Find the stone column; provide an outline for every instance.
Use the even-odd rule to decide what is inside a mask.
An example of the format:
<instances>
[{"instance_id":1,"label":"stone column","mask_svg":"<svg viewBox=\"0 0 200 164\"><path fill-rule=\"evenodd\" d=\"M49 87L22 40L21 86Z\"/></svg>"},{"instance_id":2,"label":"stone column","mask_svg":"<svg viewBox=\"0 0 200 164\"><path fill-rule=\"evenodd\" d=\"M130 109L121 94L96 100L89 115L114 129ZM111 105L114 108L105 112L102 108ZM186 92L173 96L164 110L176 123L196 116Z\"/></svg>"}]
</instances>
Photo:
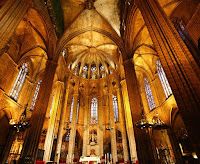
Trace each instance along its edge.
<instances>
[{"instance_id":1,"label":"stone column","mask_svg":"<svg viewBox=\"0 0 200 164\"><path fill-rule=\"evenodd\" d=\"M138 87L136 75L133 62L132 63L132 59L131 59L124 61L124 67L126 82L125 80L121 82L124 102L125 108L126 124L129 142L130 143L130 147L132 154L131 152L132 161L134 157L136 160L138 156L138 158L140 163L155 163L152 146L151 145L149 134L144 131L146 130L142 130L137 128L133 128L134 124L141 119L141 112L142 114L141 106L141 102ZM135 147L134 137L136 141L136 146ZM137 145L137 154L136 151L136 147ZM134 136L135 133L135 138Z\"/></svg>"},{"instance_id":2,"label":"stone column","mask_svg":"<svg viewBox=\"0 0 200 164\"><path fill-rule=\"evenodd\" d=\"M122 139L123 151L124 161L128 161L129 159L128 147L127 143L127 139L125 123L124 114L124 110L122 104L122 102L121 89L119 88L116 89L117 93L117 98L119 113L119 120L121 124L122 128Z\"/></svg>"},{"instance_id":3,"label":"stone column","mask_svg":"<svg viewBox=\"0 0 200 164\"><path fill-rule=\"evenodd\" d=\"M66 89L64 91L63 95L63 99L62 104L60 117L59 124L58 133L57 142L56 151L55 158L55 162L59 163L61 149L62 143L63 134L64 126L64 122L66 117L67 105L68 96L69 90L69 85L70 77L72 76L69 76L65 83L64 89L65 87Z\"/></svg>"},{"instance_id":4,"label":"stone column","mask_svg":"<svg viewBox=\"0 0 200 164\"><path fill-rule=\"evenodd\" d=\"M126 80L122 80L121 83L122 92L123 98L124 110L126 125L126 127L128 138L130 151L131 159L135 159L136 161L138 159L137 156L136 144L134 132L133 128L133 124L132 119L130 107L128 94Z\"/></svg>"},{"instance_id":5,"label":"stone column","mask_svg":"<svg viewBox=\"0 0 200 164\"><path fill-rule=\"evenodd\" d=\"M60 107L60 102L62 98L63 87L63 83L58 81L56 82L58 83L57 86L56 91L53 104L52 105L52 111L50 117L48 128L45 140L44 148L44 152L43 161L47 162L50 161L51 153L54 140L55 126L56 126L57 118L58 111Z\"/></svg>"},{"instance_id":6,"label":"stone column","mask_svg":"<svg viewBox=\"0 0 200 164\"><path fill-rule=\"evenodd\" d=\"M36 103L31 117L31 122L30 120L31 127L27 129L22 151L21 158L21 163L25 163L33 164L36 158L38 147L45 117L48 105L49 99L51 93L53 82L54 77L57 65L57 63L47 60L46 66L40 89Z\"/></svg>"},{"instance_id":7,"label":"stone column","mask_svg":"<svg viewBox=\"0 0 200 164\"><path fill-rule=\"evenodd\" d=\"M103 116L102 114L103 110L102 108L103 104L102 100L103 90L102 86L99 86L99 90L98 101L98 123L97 132L98 140L98 144L99 152L98 150L99 154L98 154L101 158L103 155Z\"/></svg>"},{"instance_id":8,"label":"stone column","mask_svg":"<svg viewBox=\"0 0 200 164\"><path fill-rule=\"evenodd\" d=\"M83 156L87 156L87 152L88 154L87 149L88 141L89 135L88 137L89 131L89 96L87 91L86 96L84 101L85 101L84 105L85 103L84 110L84 120L83 135L83 147L82 154ZM87 90L88 92L88 87Z\"/></svg>"},{"instance_id":9,"label":"stone column","mask_svg":"<svg viewBox=\"0 0 200 164\"><path fill-rule=\"evenodd\" d=\"M118 161L117 154L117 150L116 135L116 131L114 117L113 102L113 95L112 90L113 92L113 87L111 83L112 82L108 82L108 89L109 91L108 96L109 112L109 120L110 126L112 129L110 130L111 144L111 152L114 164L115 163Z\"/></svg>"},{"instance_id":10,"label":"stone column","mask_svg":"<svg viewBox=\"0 0 200 164\"><path fill-rule=\"evenodd\" d=\"M9 40L24 16L32 5L32 2L28 0L8 0L5 4L0 10L0 54L2 54L4 48L6 47L7 43Z\"/></svg>"},{"instance_id":11,"label":"stone column","mask_svg":"<svg viewBox=\"0 0 200 164\"><path fill-rule=\"evenodd\" d=\"M9 132L5 146L2 152L0 160L3 164L6 163L7 160L10 152L10 150L12 146L14 139L15 141L16 135L17 132L12 130L9 130Z\"/></svg>"},{"instance_id":12,"label":"stone column","mask_svg":"<svg viewBox=\"0 0 200 164\"><path fill-rule=\"evenodd\" d=\"M72 157L74 154L75 140L76 136L76 132L77 118L77 108L78 98L79 94L78 93L79 83L77 82L74 87L74 100L73 111L71 125L70 136L69 143L68 152L68 156L67 163L71 163L73 162L72 159L73 161Z\"/></svg>"},{"instance_id":13,"label":"stone column","mask_svg":"<svg viewBox=\"0 0 200 164\"><path fill-rule=\"evenodd\" d=\"M196 131L199 127L197 126L200 125L200 118L199 120L200 113L199 109L200 105L200 70L198 65L191 54L181 38L170 20L162 8L157 0L135 0L136 4L139 8L143 17L156 50L158 54L163 67L171 87L179 108L180 109L180 113L183 118L187 130L190 138L195 149L194 151L199 155L196 156L200 157L200 131Z\"/></svg>"}]
</instances>

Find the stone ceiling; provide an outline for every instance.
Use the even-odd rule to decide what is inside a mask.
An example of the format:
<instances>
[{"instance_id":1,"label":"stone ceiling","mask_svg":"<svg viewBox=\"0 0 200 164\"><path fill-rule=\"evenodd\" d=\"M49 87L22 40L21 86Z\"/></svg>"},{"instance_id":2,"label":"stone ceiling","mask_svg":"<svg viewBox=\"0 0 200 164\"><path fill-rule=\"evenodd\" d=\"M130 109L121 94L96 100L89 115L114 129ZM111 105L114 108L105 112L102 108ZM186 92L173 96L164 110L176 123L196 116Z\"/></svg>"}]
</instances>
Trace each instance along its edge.
<instances>
[{"instance_id":1,"label":"stone ceiling","mask_svg":"<svg viewBox=\"0 0 200 164\"><path fill-rule=\"evenodd\" d=\"M102 0L65 0L61 0L61 5L63 10L64 16L64 22L65 32L63 38L76 34L76 36L69 40L65 46L64 55L69 66L69 67L76 75L87 78L96 79L101 77L105 77L111 73L117 67L118 57L117 45L113 42L114 41L103 33L107 33L116 37L120 38L120 13L119 0L108 0L110 1ZM100 67L104 66L103 76L101 73ZM83 76L84 70L85 66L87 66L87 70ZM95 66L97 71L91 71ZM86 32L80 32L84 29L87 29ZM96 74L93 78L91 76L92 74ZM98 32L102 30L104 32Z\"/></svg>"}]
</instances>

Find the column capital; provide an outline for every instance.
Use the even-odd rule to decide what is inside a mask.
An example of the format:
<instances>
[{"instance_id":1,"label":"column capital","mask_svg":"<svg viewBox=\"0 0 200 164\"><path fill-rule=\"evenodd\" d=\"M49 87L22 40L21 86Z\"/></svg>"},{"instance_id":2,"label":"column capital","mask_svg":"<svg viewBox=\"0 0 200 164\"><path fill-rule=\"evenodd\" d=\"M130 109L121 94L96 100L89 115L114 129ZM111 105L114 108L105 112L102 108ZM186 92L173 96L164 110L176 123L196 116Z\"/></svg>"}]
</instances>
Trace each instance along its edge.
<instances>
[{"instance_id":1,"label":"column capital","mask_svg":"<svg viewBox=\"0 0 200 164\"><path fill-rule=\"evenodd\" d=\"M56 84L57 82L59 86L60 85L64 87L64 82L60 81L56 81Z\"/></svg>"},{"instance_id":2,"label":"column capital","mask_svg":"<svg viewBox=\"0 0 200 164\"><path fill-rule=\"evenodd\" d=\"M120 81L120 83L121 85L125 83L126 83L126 79L124 79Z\"/></svg>"}]
</instances>

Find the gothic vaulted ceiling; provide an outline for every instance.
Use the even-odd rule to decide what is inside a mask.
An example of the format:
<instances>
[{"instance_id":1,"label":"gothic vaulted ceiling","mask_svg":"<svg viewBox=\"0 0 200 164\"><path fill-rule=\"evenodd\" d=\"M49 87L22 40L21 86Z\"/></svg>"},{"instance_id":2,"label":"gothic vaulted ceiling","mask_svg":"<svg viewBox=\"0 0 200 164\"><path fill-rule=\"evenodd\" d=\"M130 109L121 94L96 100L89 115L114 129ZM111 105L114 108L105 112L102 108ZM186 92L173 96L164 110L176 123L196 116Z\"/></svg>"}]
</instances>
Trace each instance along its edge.
<instances>
[{"instance_id":1,"label":"gothic vaulted ceiling","mask_svg":"<svg viewBox=\"0 0 200 164\"><path fill-rule=\"evenodd\" d=\"M64 26L65 30L63 38L68 40L65 45L63 54L65 57L70 69L77 75L86 78L95 79L99 78L104 77L109 74L116 69L118 61L118 48L112 38L120 38L120 9L119 0L86 0L61 0L61 5L63 10L64 20Z\"/></svg>"}]
</instances>

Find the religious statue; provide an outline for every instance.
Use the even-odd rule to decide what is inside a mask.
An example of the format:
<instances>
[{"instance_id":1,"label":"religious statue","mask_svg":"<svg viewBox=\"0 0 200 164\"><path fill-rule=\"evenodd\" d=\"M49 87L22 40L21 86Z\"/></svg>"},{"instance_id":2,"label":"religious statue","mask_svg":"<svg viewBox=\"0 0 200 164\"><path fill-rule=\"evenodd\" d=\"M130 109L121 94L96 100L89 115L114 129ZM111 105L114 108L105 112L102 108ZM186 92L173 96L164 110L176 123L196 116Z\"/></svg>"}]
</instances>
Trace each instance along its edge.
<instances>
[{"instance_id":1,"label":"religious statue","mask_svg":"<svg viewBox=\"0 0 200 164\"><path fill-rule=\"evenodd\" d=\"M89 139L91 147L92 146L96 145L97 141L97 135L94 131L94 126L92 126L92 134L90 134Z\"/></svg>"}]
</instances>

